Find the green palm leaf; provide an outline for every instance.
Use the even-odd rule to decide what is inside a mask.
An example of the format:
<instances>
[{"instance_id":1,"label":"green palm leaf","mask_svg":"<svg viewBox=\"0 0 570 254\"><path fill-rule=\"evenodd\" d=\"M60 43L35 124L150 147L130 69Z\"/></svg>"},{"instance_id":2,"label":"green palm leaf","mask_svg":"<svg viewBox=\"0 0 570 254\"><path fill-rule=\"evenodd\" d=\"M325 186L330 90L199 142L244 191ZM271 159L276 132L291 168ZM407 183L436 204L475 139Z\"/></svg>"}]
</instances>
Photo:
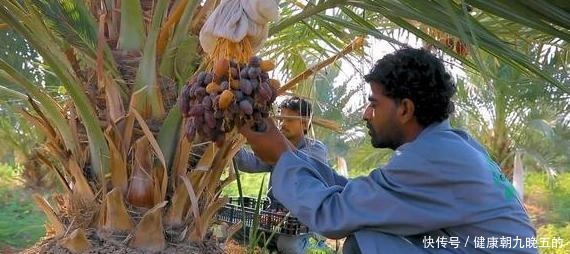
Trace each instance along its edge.
<instances>
[{"instance_id":1,"label":"green palm leaf","mask_svg":"<svg viewBox=\"0 0 570 254\"><path fill-rule=\"evenodd\" d=\"M89 64L95 64L96 56L97 34L97 29L95 21L89 12L83 1L77 0L57 0L56 2L47 0L29 0L31 4L30 8L35 8L43 14L45 24L53 31L56 36L61 37L64 44L69 44L82 53ZM105 64L108 70L112 72L114 76L118 76L115 63L111 55L110 49L105 43Z\"/></svg>"},{"instance_id":2,"label":"green palm leaf","mask_svg":"<svg viewBox=\"0 0 570 254\"><path fill-rule=\"evenodd\" d=\"M80 84L82 83L75 75L70 64L62 53L63 51L55 39L54 34L44 25L42 15L35 11L22 8L16 1L10 1L0 7L0 18L10 25L10 27L21 35L37 50L44 60L53 70L71 96L86 129L89 141L89 146L91 155L92 169L99 179L103 179L104 172L109 170L109 150L105 139L97 118L93 118L96 114Z\"/></svg>"},{"instance_id":3,"label":"green palm leaf","mask_svg":"<svg viewBox=\"0 0 570 254\"><path fill-rule=\"evenodd\" d=\"M160 1L154 11L151 25L151 29L145 43L143 54L143 58L139 66L136 77L135 84L136 95L133 95L133 101L135 109L139 112L146 118L151 116L154 117L163 117L164 113L164 108L163 101L160 95L160 89L157 83L158 82L157 69L157 60L156 47L161 23L167 7L168 6L166 1Z\"/></svg>"},{"instance_id":4,"label":"green palm leaf","mask_svg":"<svg viewBox=\"0 0 570 254\"><path fill-rule=\"evenodd\" d=\"M143 22L144 18L139 0L124 0L121 5L121 27L119 39L118 43L118 47L125 50L140 50L144 47L146 34Z\"/></svg>"}]
</instances>

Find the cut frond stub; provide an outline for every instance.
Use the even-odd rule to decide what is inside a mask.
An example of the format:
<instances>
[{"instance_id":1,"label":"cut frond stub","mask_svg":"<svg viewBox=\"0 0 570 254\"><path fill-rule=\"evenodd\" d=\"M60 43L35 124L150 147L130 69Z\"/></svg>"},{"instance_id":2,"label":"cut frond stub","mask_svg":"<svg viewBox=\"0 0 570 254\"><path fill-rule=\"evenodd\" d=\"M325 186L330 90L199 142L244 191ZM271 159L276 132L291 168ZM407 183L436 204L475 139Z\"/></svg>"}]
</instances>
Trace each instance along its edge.
<instances>
[{"instance_id":1,"label":"cut frond stub","mask_svg":"<svg viewBox=\"0 0 570 254\"><path fill-rule=\"evenodd\" d=\"M134 228L134 224L125 206L123 199L122 193L119 188L115 188L107 194L106 199L106 215L104 228L114 231L126 231L130 230Z\"/></svg>"},{"instance_id":2,"label":"cut frond stub","mask_svg":"<svg viewBox=\"0 0 570 254\"><path fill-rule=\"evenodd\" d=\"M166 243L162 221L162 209L167 203L167 201L164 201L151 209L145 213L139 224L137 225L133 236L129 242L129 246L136 248L146 251L151 252L157 252L162 250L166 247Z\"/></svg>"},{"instance_id":3,"label":"cut frond stub","mask_svg":"<svg viewBox=\"0 0 570 254\"><path fill-rule=\"evenodd\" d=\"M45 213L49 226L53 231L54 232L56 237L61 236L65 233L65 228L62 222L60 221L52 207L49 204L43 197L37 194L34 194L33 197L34 201L39 208Z\"/></svg>"},{"instance_id":4,"label":"cut frond stub","mask_svg":"<svg viewBox=\"0 0 570 254\"><path fill-rule=\"evenodd\" d=\"M77 253L82 253L90 249L91 245L87 239L84 230L80 228L75 229L70 235L61 240L61 245L71 252L72 253L76 254Z\"/></svg>"}]
</instances>

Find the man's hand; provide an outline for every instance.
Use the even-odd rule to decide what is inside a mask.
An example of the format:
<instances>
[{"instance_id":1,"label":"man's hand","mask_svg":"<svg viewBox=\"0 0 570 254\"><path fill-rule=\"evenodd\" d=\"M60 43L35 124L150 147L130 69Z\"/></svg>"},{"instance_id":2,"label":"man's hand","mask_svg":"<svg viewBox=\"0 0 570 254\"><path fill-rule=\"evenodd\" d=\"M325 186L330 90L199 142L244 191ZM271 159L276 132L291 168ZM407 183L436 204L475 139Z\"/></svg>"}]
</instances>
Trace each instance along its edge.
<instances>
[{"instance_id":1,"label":"man's hand","mask_svg":"<svg viewBox=\"0 0 570 254\"><path fill-rule=\"evenodd\" d=\"M238 131L246 138L252 149L258 158L271 165L276 164L282 154L294 148L294 147L282 134L277 127L273 119L266 119L267 129L263 132L252 131L251 126L245 125Z\"/></svg>"}]
</instances>

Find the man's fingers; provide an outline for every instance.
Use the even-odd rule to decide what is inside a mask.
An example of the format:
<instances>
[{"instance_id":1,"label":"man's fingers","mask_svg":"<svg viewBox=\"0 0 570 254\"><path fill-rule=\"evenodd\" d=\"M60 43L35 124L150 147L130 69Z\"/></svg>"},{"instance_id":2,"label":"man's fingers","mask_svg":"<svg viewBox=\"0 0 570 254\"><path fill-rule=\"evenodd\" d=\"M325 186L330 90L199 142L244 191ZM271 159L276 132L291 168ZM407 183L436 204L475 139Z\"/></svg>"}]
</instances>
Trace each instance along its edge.
<instances>
[{"instance_id":1,"label":"man's fingers","mask_svg":"<svg viewBox=\"0 0 570 254\"><path fill-rule=\"evenodd\" d=\"M251 128L252 126L248 124L244 124L244 125L240 127L239 131L246 139L250 139L252 137L253 131Z\"/></svg>"},{"instance_id":2,"label":"man's fingers","mask_svg":"<svg viewBox=\"0 0 570 254\"><path fill-rule=\"evenodd\" d=\"M259 132L254 130L251 125L246 124L239 129L239 132L245 137L258 158L271 165L277 161L282 153L290 149L291 149L289 142L278 129L276 123L272 118L264 119L265 128L265 132Z\"/></svg>"},{"instance_id":3,"label":"man's fingers","mask_svg":"<svg viewBox=\"0 0 570 254\"><path fill-rule=\"evenodd\" d=\"M249 138L257 135L258 136L265 134L269 134L270 133L275 132L275 130L279 131L274 120L272 118L268 118L263 120L265 123L267 127L263 132L253 130L254 125L250 123L248 124L244 124L239 130L239 132L247 138Z\"/></svg>"},{"instance_id":4,"label":"man's fingers","mask_svg":"<svg viewBox=\"0 0 570 254\"><path fill-rule=\"evenodd\" d=\"M268 129L275 130L279 130L275 121L272 117L270 117L265 120L267 124L268 128L269 127Z\"/></svg>"}]
</instances>

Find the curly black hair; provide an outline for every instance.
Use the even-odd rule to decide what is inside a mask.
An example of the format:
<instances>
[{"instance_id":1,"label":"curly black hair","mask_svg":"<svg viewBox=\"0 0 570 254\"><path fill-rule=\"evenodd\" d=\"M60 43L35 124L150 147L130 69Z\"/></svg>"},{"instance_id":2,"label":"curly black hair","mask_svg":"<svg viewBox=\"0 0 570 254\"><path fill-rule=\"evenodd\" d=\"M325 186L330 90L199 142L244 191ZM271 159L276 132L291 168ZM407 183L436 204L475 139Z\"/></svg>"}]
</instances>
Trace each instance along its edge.
<instances>
[{"instance_id":1,"label":"curly black hair","mask_svg":"<svg viewBox=\"0 0 570 254\"><path fill-rule=\"evenodd\" d=\"M414 114L418 122L421 126L426 127L435 122L440 122L448 118L450 114L454 112L454 104L451 99L456 91L456 86L450 74L446 72L445 68L442 61L424 49L416 49L406 47L384 57L376 62L369 74L364 76L365 81L369 83L373 82L384 87L384 95L398 101L406 98L410 100L414 103L415 110Z\"/></svg>"}]
</instances>

